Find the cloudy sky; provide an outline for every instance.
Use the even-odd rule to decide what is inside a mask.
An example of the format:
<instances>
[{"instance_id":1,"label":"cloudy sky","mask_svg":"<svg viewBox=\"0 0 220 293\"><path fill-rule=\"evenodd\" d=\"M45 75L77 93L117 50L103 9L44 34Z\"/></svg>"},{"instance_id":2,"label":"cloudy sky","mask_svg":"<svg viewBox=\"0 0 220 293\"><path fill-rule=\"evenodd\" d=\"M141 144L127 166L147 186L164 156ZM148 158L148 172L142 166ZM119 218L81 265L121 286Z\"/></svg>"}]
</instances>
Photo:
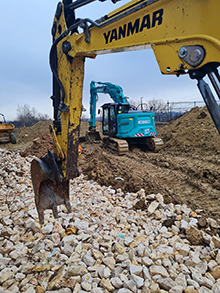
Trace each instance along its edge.
<instances>
[{"instance_id":1,"label":"cloudy sky","mask_svg":"<svg viewBox=\"0 0 220 293\"><path fill-rule=\"evenodd\" d=\"M51 44L51 28L58 0L8 0L6 1L1 1L1 12L0 25L1 29L0 48L1 52L0 57L0 88L1 102L0 113L4 113L8 121L16 118L16 113L17 107L27 104L43 114L48 114L52 119L52 106L50 98L52 91L51 74L49 66L49 52ZM151 99L161 99L165 102L170 101L202 101L196 85L196 81L192 81L188 76L179 77L173 76L165 76L161 74L155 58L151 50L112 54L99 56L94 60L87 59L85 69L83 104L86 109L89 110L89 85L91 80L111 82L120 85L124 90L124 94L134 101L139 101L142 96L144 102ZM97 1L77 10L76 17L96 19L110 12L128 1L122 0L121 2L114 4L109 0L104 3ZM111 101L109 97L104 95L100 95L97 107L104 103ZM86 115L90 115L87 110Z\"/></svg>"}]
</instances>

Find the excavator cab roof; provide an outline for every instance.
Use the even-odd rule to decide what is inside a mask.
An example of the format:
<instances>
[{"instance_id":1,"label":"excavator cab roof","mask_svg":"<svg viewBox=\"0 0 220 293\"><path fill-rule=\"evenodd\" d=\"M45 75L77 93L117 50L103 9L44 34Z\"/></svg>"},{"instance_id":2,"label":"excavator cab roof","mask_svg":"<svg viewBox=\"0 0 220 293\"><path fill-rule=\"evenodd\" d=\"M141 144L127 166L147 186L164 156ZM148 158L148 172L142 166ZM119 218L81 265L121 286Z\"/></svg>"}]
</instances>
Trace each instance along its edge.
<instances>
[{"instance_id":1,"label":"excavator cab roof","mask_svg":"<svg viewBox=\"0 0 220 293\"><path fill-rule=\"evenodd\" d=\"M124 113L129 111L131 108L130 104L124 103L106 103L100 107L104 108L103 109L107 108L112 107L117 110L117 112L119 111Z\"/></svg>"}]
</instances>

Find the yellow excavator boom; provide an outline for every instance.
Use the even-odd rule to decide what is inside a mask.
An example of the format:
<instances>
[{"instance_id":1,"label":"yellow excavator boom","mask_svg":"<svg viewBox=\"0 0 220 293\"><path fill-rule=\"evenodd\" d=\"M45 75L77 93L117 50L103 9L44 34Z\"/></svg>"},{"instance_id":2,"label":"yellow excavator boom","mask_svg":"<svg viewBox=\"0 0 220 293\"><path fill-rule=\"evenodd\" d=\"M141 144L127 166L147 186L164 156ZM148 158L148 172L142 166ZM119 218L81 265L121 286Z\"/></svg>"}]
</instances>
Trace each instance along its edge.
<instances>
[{"instance_id":1,"label":"yellow excavator boom","mask_svg":"<svg viewBox=\"0 0 220 293\"><path fill-rule=\"evenodd\" d=\"M47 157L32 161L32 179L34 187L36 204L39 213L40 223L44 222L44 210L48 208L52 209L57 218L57 205L64 203L70 213L71 210L69 199L69 180L77 176L78 172L77 166L79 133L82 104L82 94L84 74L84 66L85 58L95 58L97 55L152 48L162 73L179 75L188 74L192 78L198 80L198 86L218 130L220 133L220 110L208 84L204 82L203 78L207 73L218 96L220 97L218 67L220 63L220 20L219 16L220 6L220 0L133 0L95 21L89 18L81 19L75 19L75 10L95 0L64 0L58 3L52 28L53 42L50 53L50 64L53 74L53 92L54 122L51 128L53 137L54 149L53 153L48 152ZM150 69L146 63L146 71Z\"/></svg>"}]
</instances>

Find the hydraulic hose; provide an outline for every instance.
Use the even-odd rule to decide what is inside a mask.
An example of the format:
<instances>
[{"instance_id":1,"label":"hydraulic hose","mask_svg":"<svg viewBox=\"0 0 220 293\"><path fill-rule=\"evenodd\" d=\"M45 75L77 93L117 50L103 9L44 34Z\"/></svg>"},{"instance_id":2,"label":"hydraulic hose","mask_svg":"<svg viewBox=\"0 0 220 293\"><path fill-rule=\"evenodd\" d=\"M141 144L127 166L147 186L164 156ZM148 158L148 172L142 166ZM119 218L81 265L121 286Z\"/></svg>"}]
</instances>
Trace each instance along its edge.
<instances>
[{"instance_id":1,"label":"hydraulic hose","mask_svg":"<svg viewBox=\"0 0 220 293\"><path fill-rule=\"evenodd\" d=\"M58 76L58 74L53 61L53 56L54 56L57 44L62 40L73 30L79 26L80 22L79 20L78 22L77 22L71 26L66 30L57 38L56 38L51 47L49 55L49 62L51 70L60 88L61 92L61 96L59 108L60 112L62 110L62 106L64 103L65 93L63 85Z\"/></svg>"}]
</instances>

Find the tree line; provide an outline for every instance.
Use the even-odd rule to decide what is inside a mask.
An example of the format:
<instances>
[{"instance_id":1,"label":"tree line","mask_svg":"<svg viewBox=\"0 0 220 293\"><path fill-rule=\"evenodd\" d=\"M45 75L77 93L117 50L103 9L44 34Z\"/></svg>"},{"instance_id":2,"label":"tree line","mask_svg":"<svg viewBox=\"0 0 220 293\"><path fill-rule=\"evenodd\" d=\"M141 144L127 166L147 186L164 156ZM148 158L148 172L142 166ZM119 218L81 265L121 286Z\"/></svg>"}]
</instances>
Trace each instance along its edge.
<instances>
[{"instance_id":1,"label":"tree line","mask_svg":"<svg viewBox=\"0 0 220 293\"><path fill-rule=\"evenodd\" d=\"M24 127L24 126L27 127L31 126L40 121L44 121L49 120L51 119L48 114L44 114L40 113L33 107L32 108L27 104L26 104L22 106L18 105L16 111L17 115L16 116L15 122L14 120L13 123L17 128Z\"/></svg>"},{"instance_id":2,"label":"tree line","mask_svg":"<svg viewBox=\"0 0 220 293\"><path fill-rule=\"evenodd\" d=\"M17 115L15 121L13 121L13 123L17 128L24 127L29 127L40 121L52 120L51 119L48 114L44 114L40 113L33 107L32 108L27 104L21 106L19 105L18 104L16 111ZM139 101L128 100L130 104L135 106L139 110L152 110L155 114L157 122L158 121L169 121L171 117L167 117L167 105L163 100L155 99L149 100L143 104L142 99L141 97ZM81 118L83 122L84 121L88 120L84 114ZM169 110L172 111L172 109Z\"/></svg>"}]
</instances>

